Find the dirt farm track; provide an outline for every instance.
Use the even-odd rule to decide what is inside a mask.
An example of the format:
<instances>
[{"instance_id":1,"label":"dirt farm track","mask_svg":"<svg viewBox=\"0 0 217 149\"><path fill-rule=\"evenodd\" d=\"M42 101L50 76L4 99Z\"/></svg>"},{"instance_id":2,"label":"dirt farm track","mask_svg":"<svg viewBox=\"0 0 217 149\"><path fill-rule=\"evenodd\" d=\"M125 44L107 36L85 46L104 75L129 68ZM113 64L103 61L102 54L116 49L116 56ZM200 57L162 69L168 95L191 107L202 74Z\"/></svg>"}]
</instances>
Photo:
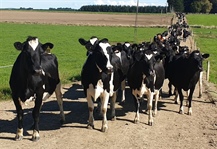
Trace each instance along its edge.
<instances>
[{"instance_id":1,"label":"dirt farm track","mask_svg":"<svg viewBox=\"0 0 217 149\"><path fill-rule=\"evenodd\" d=\"M158 109L158 114L154 119L153 127L148 125L148 115L143 112L146 106L146 100L144 100L141 107L140 118L141 120L139 124L134 124L135 108L129 89L126 90L126 104L119 104L120 98L116 104L116 109L117 121L110 121L110 109L108 105L108 125L109 129L107 133L100 132L101 124L101 118L95 112L95 129L91 130L86 128L88 116L88 110L86 100L82 91L82 87L79 82L75 82L62 86L64 104L64 108L66 116L66 122L60 126L58 106L54 96L44 102L41 110L40 121L40 140L37 142L31 142L31 136L32 132L31 128L32 122L31 111L34 103L22 106L25 108L24 117L24 137L22 141L14 141L17 123L15 107L12 101L8 101L0 102L0 149L21 149L25 148L38 149L56 149L60 148L69 149L92 149L96 148L103 149L175 149L217 149L217 111L216 104L211 102L214 97L207 93L209 90L216 91L212 84L208 83L204 80L203 94L202 98L198 98L199 91L197 86L194 93L192 106L193 112L191 116L187 115L187 107L185 107L185 115L178 114L179 105L174 104L173 97L164 96L159 102ZM0 22L36 23L60 24L71 25L73 24L78 25L85 24L92 25L133 26L135 22L135 16L127 15L89 14L67 13L56 13L12 11L0 11ZM140 15L138 19L138 25L142 26L155 25L169 25L171 20L171 16L151 15ZM165 94L167 90L167 79L163 88ZM188 41L182 44L188 45L192 42Z\"/></svg>"}]
</instances>

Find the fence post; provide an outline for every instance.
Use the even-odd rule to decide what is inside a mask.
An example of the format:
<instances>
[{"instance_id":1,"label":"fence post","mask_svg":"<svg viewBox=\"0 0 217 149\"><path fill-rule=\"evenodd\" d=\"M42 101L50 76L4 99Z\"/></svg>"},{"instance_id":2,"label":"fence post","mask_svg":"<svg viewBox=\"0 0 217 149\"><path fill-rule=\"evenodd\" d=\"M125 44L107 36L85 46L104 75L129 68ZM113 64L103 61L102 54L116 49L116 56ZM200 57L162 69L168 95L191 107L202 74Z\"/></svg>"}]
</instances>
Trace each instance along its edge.
<instances>
[{"instance_id":1,"label":"fence post","mask_svg":"<svg viewBox=\"0 0 217 149\"><path fill-rule=\"evenodd\" d=\"M206 72L207 76L206 74L206 80L209 81L210 68L210 61L207 61L207 74Z\"/></svg>"}]
</instances>

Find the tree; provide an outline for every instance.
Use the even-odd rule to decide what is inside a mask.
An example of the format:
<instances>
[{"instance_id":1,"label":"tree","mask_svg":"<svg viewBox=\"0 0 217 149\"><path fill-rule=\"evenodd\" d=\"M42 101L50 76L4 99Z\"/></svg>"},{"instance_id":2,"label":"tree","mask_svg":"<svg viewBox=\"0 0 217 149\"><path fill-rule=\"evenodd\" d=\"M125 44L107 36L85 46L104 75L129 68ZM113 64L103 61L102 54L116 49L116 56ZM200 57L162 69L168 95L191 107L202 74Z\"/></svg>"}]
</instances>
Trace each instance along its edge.
<instances>
[{"instance_id":1,"label":"tree","mask_svg":"<svg viewBox=\"0 0 217 149\"><path fill-rule=\"evenodd\" d=\"M209 13L211 11L212 7L212 3L208 0L197 0L192 3L191 4L191 8L192 12L199 13Z\"/></svg>"},{"instance_id":2,"label":"tree","mask_svg":"<svg viewBox=\"0 0 217 149\"><path fill-rule=\"evenodd\" d=\"M217 13L217 0L210 0L210 1L212 4L212 8L210 12L213 13Z\"/></svg>"},{"instance_id":3,"label":"tree","mask_svg":"<svg viewBox=\"0 0 217 149\"><path fill-rule=\"evenodd\" d=\"M169 9L172 10L172 9L177 12L183 12L184 10L184 4L183 0L167 0Z\"/></svg>"},{"instance_id":4,"label":"tree","mask_svg":"<svg viewBox=\"0 0 217 149\"><path fill-rule=\"evenodd\" d=\"M191 3L191 12L198 13L201 11L202 7L202 5L200 1L195 1Z\"/></svg>"},{"instance_id":5,"label":"tree","mask_svg":"<svg viewBox=\"0 0 217 149\"><path fill-rule=\"evenodd\" d=\"M192 3L196 0L183 0L184 6L184 11L187 12L192 12L191 9L191 3Z\"/></svg>"}]
</instances>

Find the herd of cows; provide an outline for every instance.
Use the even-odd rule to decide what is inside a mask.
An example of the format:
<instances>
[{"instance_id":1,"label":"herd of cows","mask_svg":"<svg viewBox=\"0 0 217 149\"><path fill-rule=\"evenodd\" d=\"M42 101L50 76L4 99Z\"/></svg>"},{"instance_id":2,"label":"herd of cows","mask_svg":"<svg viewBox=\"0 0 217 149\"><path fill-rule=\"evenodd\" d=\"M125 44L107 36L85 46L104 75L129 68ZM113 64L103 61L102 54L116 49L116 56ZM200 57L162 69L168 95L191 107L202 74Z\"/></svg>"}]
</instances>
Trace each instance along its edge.
<instances>
[{"instance_id":1,"label":"herd of cows","mask_svg":"<svg viewBox=\"0 0 217 149\"><path fill-rule=\"evenodd\" d=\"M138 123L140 119L139 116L140 100L145 97L147 100L148 124L153 126L153 118L157 113L157 104L162 92L162 88L165 79L169 79L169 95L172 95L171 86L175 86L175 91L180 100L180 106L179 113L184 114L183 103L183 97L182 90L189 91L188 98L188 114L192 115L192 108L191 103L194 90L203 69L202 64L203 59L208 58L210 54L203 54L198 50L190 51L187 46L180 46L180 40L185 40L190 35L184 14L176 13L177 22L169 27L167 31L158 34L154 37L152 42L143 42L139 44L132 44L128 42L111 45L108 39L99 39L94 36L87 40L80 38L79 43L87 49L87 59L83 66L81 73L81 81L87 101L89 111L88 128L94 128L94 102L97 101L102 115L102 125L101 130L105 133L108 129L108 125L106 116L108 103L110 102L111 114L112 120L116 120L115 107L118 89L122 89L122 102L125 102L125 91L126 81L129 86L135 102L136 112L134 122ZM35 104L32 114L34 120L33 129L32 140L36 141L40 138L39 133L39 117L42 101L48 98L55 92L60 110L61 122L65 122L65 117L63 108L63 104L57 59L55 55L49 52L53 47L53 43L47 43L43 44L39 42L37 37L28 37L26 41L22 42L15 42L14 47L21 51L14 64L12 70L9 84L12 92L12 97L16 108L18 124L15 140L22 140L23 136L23 117L22 102L29 100L34 100ZM155 102L154 106L151 104Z\"/></svg>"}]
</instances>

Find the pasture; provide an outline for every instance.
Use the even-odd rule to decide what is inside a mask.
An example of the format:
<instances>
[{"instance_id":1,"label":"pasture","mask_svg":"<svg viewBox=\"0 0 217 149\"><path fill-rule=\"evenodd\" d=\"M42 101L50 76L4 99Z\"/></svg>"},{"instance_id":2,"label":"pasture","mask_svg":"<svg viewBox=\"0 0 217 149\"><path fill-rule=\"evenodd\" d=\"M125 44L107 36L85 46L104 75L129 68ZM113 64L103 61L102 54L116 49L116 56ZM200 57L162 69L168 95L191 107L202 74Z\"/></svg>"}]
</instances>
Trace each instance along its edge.
<instances>
[{"instance_id":1,"label":"pasture","mask_svg":"<svg viewBox=\"0 0 217 149\"><path fill-rule=\"evenodd\" d=\"M31 128L32 122L32 114L31 110L35 103L30 103L24 106L24 122L25 126L24 133L24 137L22 141L13 141L15 135L17 122L14 105L12 101L0 101L0 145L2 149L11 148L44 148L48 149L59 148L110 148L114 149L119 148L145 148L150 149L159 148L163 149L184 148L188 149L199 148L213 149L217 147L217 128L216 115L217 111L216 107L210 102L208 94L204 93L202 98L198 98L198 86L193 97L193 113L190 117L186 113L182 115L178 114L179 105L174 104L173 97L163 97L159 102L159 110L158 114L155 118L153 126L148 126L148 116L144 111L147 103L145 99L141 104L141 122L138 124L134 124L135 109L129 88L126 89L127 98L126 102L123 106L117 102L116 107L117 121L111 121L110 114L110 109L108 109L108 122L109 128L108 133L104 133L100 132L101 118L97 113L94 114L95 118L95 129L92 130L86 129L88 116L88 112L86 100L84 96L80 82L70 82L72 81L79 80L81 68L86 58L86 51L83 46L79 45L78 40L79 37L88 38L94 34L100 38L107 37L111 43L122 42L126 41L133 42L149 41L154 35L165 30L167 28L144 28L142 27L137 29L137 38L134 37L134 27L129 25L134 23L134 20L129 22L128 26L98 26L93 26L89 25L85 26L64 24L48 23L38 24L36 19L33 23L23 20L19 20L20 22L9 23L4 21L0 25L1 34L0 35L0 49L2 52L0 55L0 65L11 65L19 53L13 46L14 41L24 41L28 35L38 36L40 41L43 43L48 41L54 43L54 48L51 52L57 55L60 65L60 74L61 80L64 84L62 88L64 105L64 109L66 116L66 122L61 126L59 122L59 110L54 97L52 97L43 103L40 116L40 133L41 139L34 144L30 141L32 132ZM8 90L8 82L11 66L0 70L1 75L4 74L3 81L1 79L2 88ZM167 92L167 80L162 91ZM155 20L153 15L151 20L147 20L147 22ZM119 19L116 24L123 24ZM157 22L161 22L166 18L157 20ZM41 22L45 17L45 13L40 20ZM112 14L109 18L116 18ZM54 22L60 19L61 18L56 18ZM184 111L188 112L186 106ZM168 18L168 25L171 18ZM29 19L27 13L26 19ZM73 17L70 15L69 20ZM64 18L61 19L64 23ZM93 19L97 20L97 17ZM122 19L124 20L123 14Z\"/></svg>"},{"instance_id":2,"label":"pasture","mask_svg":"<svg viewBox=\"0 0 217 149\"><path fill-rule=\"evenodd\" d=\"M54 44L54 48L52 49L52 53L56 54L59 61L60 77L63 84L69 83L71 81L79 80L80 74L81 69L86 57L86 51L83 46L79 44L78 40L80 37L88 39L92 36L97 36L100 38L108 38L111 43L122 42L128 41L133 43L134 42L150 41L156 33L163 32L167 28L137 28L137 37L134 36L134 27L116 27L102 26L104 27L90 26L57 25L39 24L27 24L5 23L0 23L0 27L1 31L0 38L2 44L0 44L1 53L0 56L0 72L1 76L0 81L0 98L8 98L10 93L8 83L13 62L14 62L19 53L14 47L13 44L14 42L19 41L24 42L29 35L39 37L40 42L44 43L47 42L51 42Z\"/></svg>"}]
</instances>

